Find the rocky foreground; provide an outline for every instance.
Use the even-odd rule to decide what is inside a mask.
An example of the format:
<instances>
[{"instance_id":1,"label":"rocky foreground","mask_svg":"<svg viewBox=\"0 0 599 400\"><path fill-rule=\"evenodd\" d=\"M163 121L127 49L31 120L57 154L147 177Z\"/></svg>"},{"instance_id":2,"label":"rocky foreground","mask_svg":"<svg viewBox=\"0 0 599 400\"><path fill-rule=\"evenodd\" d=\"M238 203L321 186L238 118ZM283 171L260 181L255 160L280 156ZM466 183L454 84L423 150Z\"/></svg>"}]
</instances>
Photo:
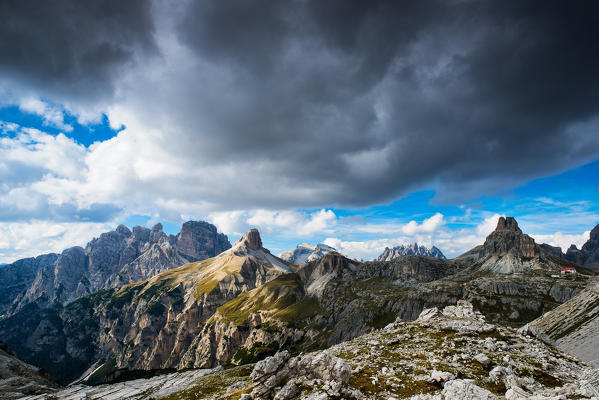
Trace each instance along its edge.
<instances>
[{"instance_id":1,"label":"rocky foreground","mask_svg":"<svg viewBox=\"0 0 599 400\"><path fill-rule=\"evenodd\" d=\"M520 331L491 324L467 302L462 301L456 306L426 309L415 322L396 321L383 328L322 351L293 356L286 350L253 365L207 371L182 373L112 385L94 387L76 386L51 395L32 397L37 399L68 398L100 399L105 398L140 399L265 399L386 399L438 400L499 399L515 400L534 399L599 399L599 370L527 334L525 329ZM133 391L133 383L140 387Z\"/></svg>"}]
</instances>

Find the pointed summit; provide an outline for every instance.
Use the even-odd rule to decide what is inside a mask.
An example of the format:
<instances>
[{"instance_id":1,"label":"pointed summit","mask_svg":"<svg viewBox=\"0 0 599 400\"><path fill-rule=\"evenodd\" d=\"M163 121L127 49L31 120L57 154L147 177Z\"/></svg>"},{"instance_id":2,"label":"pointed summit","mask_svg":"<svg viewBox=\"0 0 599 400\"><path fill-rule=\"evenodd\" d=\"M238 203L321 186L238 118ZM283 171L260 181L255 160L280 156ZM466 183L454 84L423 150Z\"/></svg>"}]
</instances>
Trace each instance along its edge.
<instances>
[{"instance_id":1,"label":"pointed summit","mask_svg":"<svg viewBox=\"0 0 599 400\"><path fill-rule=\"evenodd\" d=\"M529 236L524 234L518 226L517 221L512 217L500 217L498 221L496 229L487 237L483 246L487 254L492 254L500 256L510 253L516 255L526 257L533 257L538 254L538 249L534 240Z\"/></svg>"},{"instance_id":2,"label":"pointed summit","mask_svg":"<svg viewBox=\"0 0 599 400\"><path fill-rule=\"evenodd\" d=\"M511 231L515 232L519 234L522 234L522 232L518 225L518 224L514 217L500 217L498 220L497 226L495 230L496 231Z\"/></svg>"},{"instance_id":3,"label":"pointed summit","mask_svg":"<svg viewBox=\"0 0 599 400\"><path fill-rule=\"evenodd\" d=\"M262 243L259 231L255 228L252 228L245 233L244 237L239 240L242 240L246 244L248 248L254 250L258 250L262 248Z\"/></svg>"}]
</instances>

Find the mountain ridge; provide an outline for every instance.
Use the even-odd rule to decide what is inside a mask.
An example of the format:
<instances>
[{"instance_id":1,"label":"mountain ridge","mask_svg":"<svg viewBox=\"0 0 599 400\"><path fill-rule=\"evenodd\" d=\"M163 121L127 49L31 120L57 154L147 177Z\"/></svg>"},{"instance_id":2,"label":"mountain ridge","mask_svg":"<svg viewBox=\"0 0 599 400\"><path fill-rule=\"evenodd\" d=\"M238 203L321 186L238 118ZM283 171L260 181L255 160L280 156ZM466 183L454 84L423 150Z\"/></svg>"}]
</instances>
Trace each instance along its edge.
<instances>
[{"instance_id":1,"label":"mountain ridge","mask_svg":"<svg viewBox=\"0 0 599 400\"><path fill-rule=\"evenodd\" d=\"M35 360L47 369L63 371L62 381L66 383L78 377L87 369L111 372L104 376L94 375L95 382L109 379L111 373L193 368L253 362L282 349L298 352L318 349L346 341L387 324L398 318L408 321L415 320L424 308L449 306L464 298L471 301L490 321L519 327L575 296L582 290L588 279L583 273L573 279L552 278L554 267L503 271L497 268L488 268L487 262L495 264L507 255L530 262L529 255L558 262L522 233L515 222L498 220L498 227L483 244L474 248L463 257L450 260L417 255L401 256L390 261L358 262L333 251L300 267L278 258L264 248L258 230L250 230L227 250L213 258L186 264L160 273L148 279L83 297L65 306L40 311L33 302L13 316L0 320L0 338L5 339L25 361ZM49 358L40 361L42 353Z\"/></svg>"},{"instance_id":2,"label":"mountain ridge","mask_svg":"<svg viewBox=\"0 0 599 400\"><path fill-rule=\"evenodd\" d=\"M399 256L414 255L428 256L433 257L445 259L446 258L441 251L437 247L433 246L429 249L424 246L419 246L416 242L410 245L399 245L392 248L386 247L383 252L376 259L376 261L389 261Z\"/></svg>"},{"instance_id":3,"label":"mountain ridge","mask_svg":"<svg viewBox=\"0 0 599 400\"><path fill-rule=\"evenodd\" d=\"M322 243L318 243L316 246L312 246L306 243L302 243L297 245L296 249L287 251L281 253L280 258L297 265L303 265L309 262L317 260L323 257L328 253L332 251L336 251L336 249L332 247Z\"/></svg>"},{"instance_id":4,"label":"mountain ridge","mask_svg":"<svg viewBox=\"0 0 599 400\"><path fill-rule=\"evenodd\" d=\"M165 270L190 262L211 257L231 247L226 235L218 233L214 225L200 221L189 221L183 224L181 231L178 235L166 235L160 222L150 229L136 225L132 230L121 224L114 231L106 232L91 240L85 247L76 246L66 249L60 254L50 254L17 261L0 269L0 280L9 283L9 289L0 295L0 314L17 312L28 304L34 302L43 308L50 307L55 303L66 304L86 295L90 295L98 291L145 279ZM16 275L20 278L14 283Z\"/></svg>"}]
</instances>

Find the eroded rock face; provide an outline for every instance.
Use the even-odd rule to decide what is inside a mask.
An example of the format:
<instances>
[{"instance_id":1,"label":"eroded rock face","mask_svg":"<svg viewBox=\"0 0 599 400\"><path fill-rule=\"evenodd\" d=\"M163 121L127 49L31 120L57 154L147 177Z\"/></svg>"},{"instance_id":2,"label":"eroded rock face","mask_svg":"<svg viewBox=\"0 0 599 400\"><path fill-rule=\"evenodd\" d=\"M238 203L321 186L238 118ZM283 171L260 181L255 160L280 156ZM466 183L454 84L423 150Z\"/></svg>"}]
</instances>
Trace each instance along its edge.
<instances>
[{"instance_id":1,"label":"eroded rock face","mask_svg":"<svg viewBox=\"0 0 599 400\"><path fill-rule=\"evenodd\" d=\"M186 263L211 257L231 247L225 235L218 233L213 225L203 222L189 221L183 225L182 231L177 237L165 235L160 224L156 224L152 229L136 226L132 230L121 224L115 231L104 233L87 244L85 248L75 247L65 250L59 255L50 254L33 259L21 260L0 270L0 282L8 288L0 297L0 313L14 314L30 303L35 303L39 307L44 308L52 306L56 303L64 305L84 296L95 293L100 290L111 288L146 279L163 271Z\"/></svg>"},{"instance_id":2,"label":"eroded rock face","mask_svg":"<svg viewBox=\"0 0 599 400\"><path fill-rule=\"evenodd\" d=\"M0 316L9 310L11 305L18 297L23 295L27 289L34 281L39 270L54 264L60 255L52 253L32 258L28 258L19 260L13 263L0 268L0 281L2 288L0 291Z\"/></svg>"},{"instance_id":3,"label":"eroded rock face","mask_svg":"<svg viewBox=\"0 0 599 400\"><path fill-rule=\"evenodd\" d=\"M242 239L246 244L247 247L252 250L257 250L262 249L262 243L260 235L258 230L256 229L250 229L250 230L246 232L246 233Z\"/></svg>"},{"instance_id":4,"label":"eroded rock face","mask_svg":"<svg viewBox=\"0 0 599 400\"><path fill-rule=\"evenodd\" d=\"M487 238L483 246L487 254L491 254L501 256L508 254L508 253L530 258L535 256L538 252L534 240L530 236L523 234L516 221L513 217L500 217L496 229Z\"/></svg>"},{"instance_id":5,"label":"eroded rock face","mask_svg":"<svg viewBox=\"0 0 599 400\"><path fill-rule=\"evenodd\" d=\"M316 393L312 393L313 397L325 399L336 398L355 399L364 397L359 391L350 389L347 386L351 373L351 369L345 361L325 351L319 353L302 355L291 358L287 351L282 351L256 364L250 376L253 382L254 387L251 393L247 398L258 400L266 400L270 399L281 400L287 400L296 399L300 393L299 386L317 386L323 388Z\"/></svg>"},{"instance_id":6,"label":"eroded rock face","mask_svg":"<svg viewBox=\"0 0 599 400\"><path fill-rule=\"evenodd\" d=\"M216 227L209 223L201 221L189 221L183 224L181 232L177 236L176 241L176 245L179 251L198 260L210 258L215 256L231 247L231 245L226 235L218 233Z\"/></svg>"}]
</instances>

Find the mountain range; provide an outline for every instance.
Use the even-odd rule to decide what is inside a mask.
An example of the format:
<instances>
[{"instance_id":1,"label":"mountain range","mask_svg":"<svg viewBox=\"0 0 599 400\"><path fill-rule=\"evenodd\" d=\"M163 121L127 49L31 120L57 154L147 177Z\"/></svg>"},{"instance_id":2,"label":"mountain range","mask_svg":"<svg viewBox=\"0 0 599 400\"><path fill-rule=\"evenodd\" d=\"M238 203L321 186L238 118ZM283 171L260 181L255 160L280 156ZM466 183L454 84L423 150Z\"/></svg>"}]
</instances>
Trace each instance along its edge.
<instances>
[{"instance_id":1,"label":"mountain range","mask_svg":"<svg viewBox=\"0 0 599 400\"><path fill-rule=\"evenodd\" d=\"M441 251L437 247L433 246L430 250L424 246L420 246L416 243L410 245L401 245L390 248L386 247L382 254L377 257L376 261L390 261L400 256L411 255L417 255L433 257L445 259L446 258Z\"/></svg>"},{"instance_id":2,"label":"mountain range","mask_svg":"<svg viewBox=\"0 0 599 400\"><path fill-rule=\"evenodd\" d=\"M41 308L51 307L55 304L65 305L79 298L99 291L146 279L161 272L187 263L212 257L231 247L226 235L218 233L215 226L205 222L191 221L184 223L178 235L166 235L161 224L156 224L152 229L136 226L132 230L121 224L115 231L104 233L88 243L85 247L73 247L65 250L60 254L47 254L36 257L19 260L0 269L0 279L4 289L0 294L0 314L12 314L22 309L30 303L34 303Z\"/></svg>"},{"instance_id":3,"label":"mountain range","mask_svg":"<svg viewBox=\"0 0 599 400\"><path fill-rule=\"evenodd\" d=\"M135 377L143 377L193 368L213 368L223 364L234 368L230 371L248 371L240 368L285 350L291 354L311 352L359 339L396 321L414 321L429 307L451 307L460 301L467 301L485 317L486 323L511 329L527 327L524 334L536 334L552 346L561 346L559 339L568 336L567 343L582 343L581 349L593 347L592 335L596 310L593 265L582 266L565 258L549 246L538 244L520 229L515 219L500 217L496 228L481 245L453 259L419 255L400 255L391 259L361 262L347 258L332 249L318 248L323 254L307 260L319 246L298 246L298 260L307 262L301 266L275 256L265 249L258 231L253 228L231 246L213 229L190 229L207 223L188 223L177 236L167 236L158 228L150 230L138 257L111 270L124 272L124 281L114 279L114 271L92 294L67 287L69 296L57 296L56 284L35 286L54 300L25 295L32 292L32 284L21 290L0 322L0 337L20 359L49 371L63 384L75 381L87 384L103 384ZM64 254L43 256L6 267L19 272L18 265L30 265L22 271L38 270L31 282L48 275L51 283L57 274L42 274L57 264ZM136 229L129 235L121 227L107 235L122 238L123 247L133 246ZM140 257L144 260L184 258L183 266L136 262ZM153 258L146 254L157 254L161 244L172 246L173 257ZM563 279L559 273L564 266L574 267L579 274ZM83 250L89 260L93 254L98 242L93 241ZM88 262L80 264L86 276L94 276ZM134 275L134 271L148 271L146 276ZM506 388L488 386L494 390L505 392ZM259 378L252 387L259 388L262 382ZM375 375L369 371L366 379L373 380ZM228 247L217 253L218 246ZM139 270L130 265L144 265ZM596 363L592 357L585 360Z\"/></svg>"}]
</instances>

